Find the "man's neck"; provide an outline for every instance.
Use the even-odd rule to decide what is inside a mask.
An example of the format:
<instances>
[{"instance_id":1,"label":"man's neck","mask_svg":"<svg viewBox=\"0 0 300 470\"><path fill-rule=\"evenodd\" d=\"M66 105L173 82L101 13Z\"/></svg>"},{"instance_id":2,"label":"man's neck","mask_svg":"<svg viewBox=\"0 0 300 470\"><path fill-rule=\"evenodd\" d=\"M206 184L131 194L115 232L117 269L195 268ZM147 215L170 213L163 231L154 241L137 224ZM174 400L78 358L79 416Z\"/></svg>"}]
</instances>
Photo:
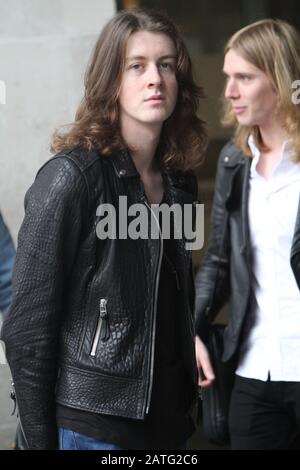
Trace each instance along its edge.
<instances>
[{"instance_id":1,"label":"man's neck","mask_svg":"<svg viewBox=\"0 0 300 470\"><path fill-rule=\"evenodd\" d=\"M155 163L155 157L160 138L161 126L152 126L147 127L138 124L134 126L122 126L122 135L125 142L131 150L131 155L137 170L141 176L157 171L157 167Z\"/></svg>"},{"instance_id":2,"label":"man's neck","mask_svg":"<svg viewBox=\"0 0 300 470\"><path fill-rule=\"evenodd\" d=\"M264 145L269 149L270 153L276 153L280 152L283 144L286 140L290 138L289 134L287 132L282 125L276 122L273 122L272 125L266 126L260 126L260 132Z\"/></svg>"}]
</instances>

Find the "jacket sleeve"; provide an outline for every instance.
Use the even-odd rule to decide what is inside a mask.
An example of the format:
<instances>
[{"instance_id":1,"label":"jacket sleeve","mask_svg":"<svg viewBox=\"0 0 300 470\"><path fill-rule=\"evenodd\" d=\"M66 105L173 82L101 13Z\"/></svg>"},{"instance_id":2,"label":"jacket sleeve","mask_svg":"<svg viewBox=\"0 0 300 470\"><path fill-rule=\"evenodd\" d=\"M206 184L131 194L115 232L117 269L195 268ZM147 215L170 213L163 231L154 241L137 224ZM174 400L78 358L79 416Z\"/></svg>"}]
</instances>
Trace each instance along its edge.
<instances>
[{"instance_id":1,"label":"jacket sleeve","mask_svg":"<svg viewBox=\"0 0 300 470\"><path fill-rule=\"evenodd\" d=\"M2 338L5 343L7 359L11 369L19 411L21 425L29 449L53 449L57 447L57 434L55 412L55 387L58 373L59 331L63 310L63 300L70 271L76 255L82 228L83 216L87 211L87 187L84 177L74 163L66 157L58 157L49 161L40 171L35 181L27 193L25 199L25 217L18 236L18 247L13 277L13 296L12 303L2 328Z\"/></svg>"},{"instance_id":2,"label":"jacket sleeve","mask_svg":"<svg viewBox=\"0 0 300 470\"><path fill-rule=\"evenodd\" d=\"M206 254L198 272L195 281L196 296L195 305L196 334L206 341L209 330L209 326L215 317L228 300L229 296L230 282L229 265L230 253L228 213L226 207L226 175L224 170L223 159L228 147L226 146L221 153L219 159L215 187L209 240Z\"/></svg>"}]
</instances>

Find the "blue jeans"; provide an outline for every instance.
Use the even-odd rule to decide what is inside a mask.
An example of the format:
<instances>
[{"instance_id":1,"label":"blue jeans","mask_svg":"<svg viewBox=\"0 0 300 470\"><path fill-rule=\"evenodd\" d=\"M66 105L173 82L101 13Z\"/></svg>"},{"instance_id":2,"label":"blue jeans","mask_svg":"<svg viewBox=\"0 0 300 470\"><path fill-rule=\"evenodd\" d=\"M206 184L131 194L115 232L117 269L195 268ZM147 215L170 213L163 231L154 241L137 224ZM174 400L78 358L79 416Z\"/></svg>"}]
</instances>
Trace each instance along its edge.
<instances>
[{"instance_id":1,"label":"blue jeans","mask_svg":"<svg viewBox=\"0 0 300 470\"><path fill-rule=\"evenodd\" d=\"M95 439L67 429L63 428L59 428L59 449L62 450L125 450L115 445L102 441L100 441ZM184 443L176 450L186 450L188 444Z\"/></svg>"},{"instance_id":2,"label":"blue jeans","mask_svg":"<svg viewBox=\"0 0 300 470\"><path fill-rule=\"evenodd\" d=\"M121 448L113 444L108 443L101 441L95 439L67 429L63 428L59 428L59 449L62 450L122 450Z\"/></svg>"}]
</instances>

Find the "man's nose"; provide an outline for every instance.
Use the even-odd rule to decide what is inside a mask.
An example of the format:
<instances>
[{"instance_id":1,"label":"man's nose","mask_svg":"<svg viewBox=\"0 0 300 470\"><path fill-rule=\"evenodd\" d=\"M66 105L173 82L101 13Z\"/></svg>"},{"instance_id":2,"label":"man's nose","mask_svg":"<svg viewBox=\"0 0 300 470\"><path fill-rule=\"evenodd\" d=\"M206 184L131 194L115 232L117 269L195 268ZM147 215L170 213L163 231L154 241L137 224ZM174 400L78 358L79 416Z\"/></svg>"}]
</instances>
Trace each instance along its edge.
<instances>
[{"instance_id":1,"label":"man's nose","mask_svg":"<svg viewBox=\"0 0 300 470\"><path fill-rule=\"evenodd\" d=\"M225 97L229 99L236 98L239 96L239 91L238 86L235 80L229 78L226 84L225 91Z\"/></svg>"},{"instance_id":2,"label":"man's nose","mask_svg":"<svg viewBox=\"0 0 300 470\"><path fill-rule=\"evenodd\" d=\"M148 71L148 82L149 86L155 85L156 86L160 85L162 81L161 73L158 65L150 65Z\"/></svg>"}]
</instances>

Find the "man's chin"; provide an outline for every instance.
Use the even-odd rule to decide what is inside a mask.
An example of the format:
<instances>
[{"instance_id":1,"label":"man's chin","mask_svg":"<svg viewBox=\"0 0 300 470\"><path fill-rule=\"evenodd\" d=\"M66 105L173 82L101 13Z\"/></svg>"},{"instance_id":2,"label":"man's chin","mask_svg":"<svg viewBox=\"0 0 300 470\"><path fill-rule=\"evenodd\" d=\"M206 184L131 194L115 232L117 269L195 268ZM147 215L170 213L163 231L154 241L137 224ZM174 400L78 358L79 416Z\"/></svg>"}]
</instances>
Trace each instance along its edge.
<instances>
[{"instance_id":1,"label":"man's chin","mask_svg":"<svg viewBox=\"0 0 300 470\"><path fill-rule=\"evenodd\" d=\"M248 119L245 117L241 116L237 116L237 120L240 125L244 126L248 126L248 127L253 125L253 124L249 118Z\"/></svg>"}]
</instances>

